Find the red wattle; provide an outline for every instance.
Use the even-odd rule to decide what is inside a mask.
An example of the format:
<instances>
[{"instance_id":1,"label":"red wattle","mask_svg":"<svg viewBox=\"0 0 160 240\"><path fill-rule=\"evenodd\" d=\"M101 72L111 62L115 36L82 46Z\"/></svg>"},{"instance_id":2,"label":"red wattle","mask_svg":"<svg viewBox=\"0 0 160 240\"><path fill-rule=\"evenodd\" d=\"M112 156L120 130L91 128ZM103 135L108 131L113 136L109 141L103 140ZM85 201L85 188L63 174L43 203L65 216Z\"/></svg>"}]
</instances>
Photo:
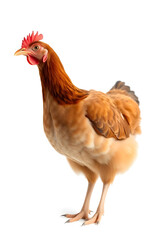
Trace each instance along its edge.
<instances>
[{"instance_id":1,"label":"red wattle","mask_svg":"<svg viewBox=\"0 0 160 240\"><path fill-rule=\"evenodd\" d=\"M34 65L35 65L39 64L39 60L34 57L30 56L27 56L27 60L29 64Z\"/></svg>"}]
</instances>

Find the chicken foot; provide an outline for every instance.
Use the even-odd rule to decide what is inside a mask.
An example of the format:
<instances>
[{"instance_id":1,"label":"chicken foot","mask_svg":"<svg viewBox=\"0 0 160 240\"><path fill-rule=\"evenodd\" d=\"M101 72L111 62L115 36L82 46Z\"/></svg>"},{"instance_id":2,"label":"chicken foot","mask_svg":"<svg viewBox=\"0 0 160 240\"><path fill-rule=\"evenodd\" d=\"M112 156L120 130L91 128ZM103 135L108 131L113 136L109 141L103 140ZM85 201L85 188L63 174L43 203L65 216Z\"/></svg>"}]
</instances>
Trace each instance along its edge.
<instances>
[{"instance_id":1,"label":"chicken foot","mask_svg":"<svg viewBox=\"0 0 160 240\"><path fill-rule=\"evenodd\" d=\"M96 212L93 217L87 220L83 223L83 227L84 225L88 225L94 223L100 224L99 223L100 221L102 216L104 213L104 204L106 196L109 186L109 184L104 184L103 187L101 198Z\"/></svg>"},{"instance_id":2,"label":"chicken foot","mask_svg":"<svg viewBox=\"0 0 160 240\"><path fill-rule=\"evenodd\" d=\"M66 214L62 216L65 216L66 218L70 218L66 223L74 222L80 220L80 219L84 219L88 220L89 219L88 217L88 213L89 215L91 211L89 209L89 205L91 196L95 183L91 183L89 182L87 191L84 203L81 210L78 214Z\"/></svg>"}]
</instances>

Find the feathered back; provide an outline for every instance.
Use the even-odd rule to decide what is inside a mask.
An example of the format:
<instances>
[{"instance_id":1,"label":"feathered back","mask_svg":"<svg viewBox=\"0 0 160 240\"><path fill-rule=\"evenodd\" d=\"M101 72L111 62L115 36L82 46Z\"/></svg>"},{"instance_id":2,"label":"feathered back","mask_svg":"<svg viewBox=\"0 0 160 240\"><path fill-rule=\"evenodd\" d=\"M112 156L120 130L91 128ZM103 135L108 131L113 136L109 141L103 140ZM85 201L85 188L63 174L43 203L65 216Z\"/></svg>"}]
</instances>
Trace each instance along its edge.
<instances>
[{"instance_id":1,"label":"feathered back","mask_svg":"<svg viewBox=\"0 0 160 240\"><path fill-rule=\"evenodd\" d=\"M140 115L139 102L138 98L133 91L131 91L129 86L126 86L124 82L118 81L116 83L107 94L109 96L114 100L114 103L118 109L119 109L123 116L126 120L131 128L131 133L134 134L138 134L141 132L140 127Z\"/></svg>"},{"instance_id":2,"label":"feathered back","mask_svg":"<svg viewBox=\"0 0 160 240\"><path fill-rule=\"evenodd\" d=\"M116 89L122 90L126 92L132 99L138 103L139 106L139 100L137 96L136 96L134 91L131 91L130 87L126 85L125 86L125 82L119 81L117 81L113 87L112 87L110 91Z\"/></svg>"}]
</instances>

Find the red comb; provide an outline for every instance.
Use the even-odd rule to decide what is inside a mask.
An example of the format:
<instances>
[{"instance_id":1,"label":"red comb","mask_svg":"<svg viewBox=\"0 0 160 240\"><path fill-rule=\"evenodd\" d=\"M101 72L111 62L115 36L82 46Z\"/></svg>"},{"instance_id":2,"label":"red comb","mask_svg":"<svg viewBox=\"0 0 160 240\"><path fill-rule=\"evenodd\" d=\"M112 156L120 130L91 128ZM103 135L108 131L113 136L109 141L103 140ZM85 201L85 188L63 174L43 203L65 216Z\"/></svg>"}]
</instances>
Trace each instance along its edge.
<instances>
[{"instance_id":1,"label":"red comb","mask_svg":"<svg viewBox=\"0 0 160 240\"><path fill-rule=\"evenodd\" d=\"M42 40L43 39L43 35L41 34L38 35L38 31L34 36L34 32L33 30L31 35L29 34L26 39L25 37L22 41L22 45L21 48L26 48L32 43L36 41Z\"/></svg>"}]
</instances>

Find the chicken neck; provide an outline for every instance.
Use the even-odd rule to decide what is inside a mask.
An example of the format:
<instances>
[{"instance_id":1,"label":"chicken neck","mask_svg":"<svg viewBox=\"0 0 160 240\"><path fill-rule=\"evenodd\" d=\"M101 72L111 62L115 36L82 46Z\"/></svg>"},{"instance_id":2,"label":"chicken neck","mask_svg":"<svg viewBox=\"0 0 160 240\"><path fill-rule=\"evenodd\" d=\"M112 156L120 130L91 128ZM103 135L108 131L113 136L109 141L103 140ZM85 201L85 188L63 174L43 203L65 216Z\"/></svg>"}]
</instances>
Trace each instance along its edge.
<instances>
[{"instance_id":1,"label":"chicken neck","mask_svg":"<svg viewBox=\"0 0 160 240\"><path fill-rule=\"evenodd\" d=\"M47 62L39 65L38 64L41 81L43 95L43 99L45 102L45 95L46 89L48 89L50 93L58 103L63 105L66 104L73 104L77 103L88 96L88 91L80 89L74 85L65 71L63 66L59 58L52 48L51 48L47 46L49 54L48 53L48 58Z\"/></svg>"}]
</instances>

